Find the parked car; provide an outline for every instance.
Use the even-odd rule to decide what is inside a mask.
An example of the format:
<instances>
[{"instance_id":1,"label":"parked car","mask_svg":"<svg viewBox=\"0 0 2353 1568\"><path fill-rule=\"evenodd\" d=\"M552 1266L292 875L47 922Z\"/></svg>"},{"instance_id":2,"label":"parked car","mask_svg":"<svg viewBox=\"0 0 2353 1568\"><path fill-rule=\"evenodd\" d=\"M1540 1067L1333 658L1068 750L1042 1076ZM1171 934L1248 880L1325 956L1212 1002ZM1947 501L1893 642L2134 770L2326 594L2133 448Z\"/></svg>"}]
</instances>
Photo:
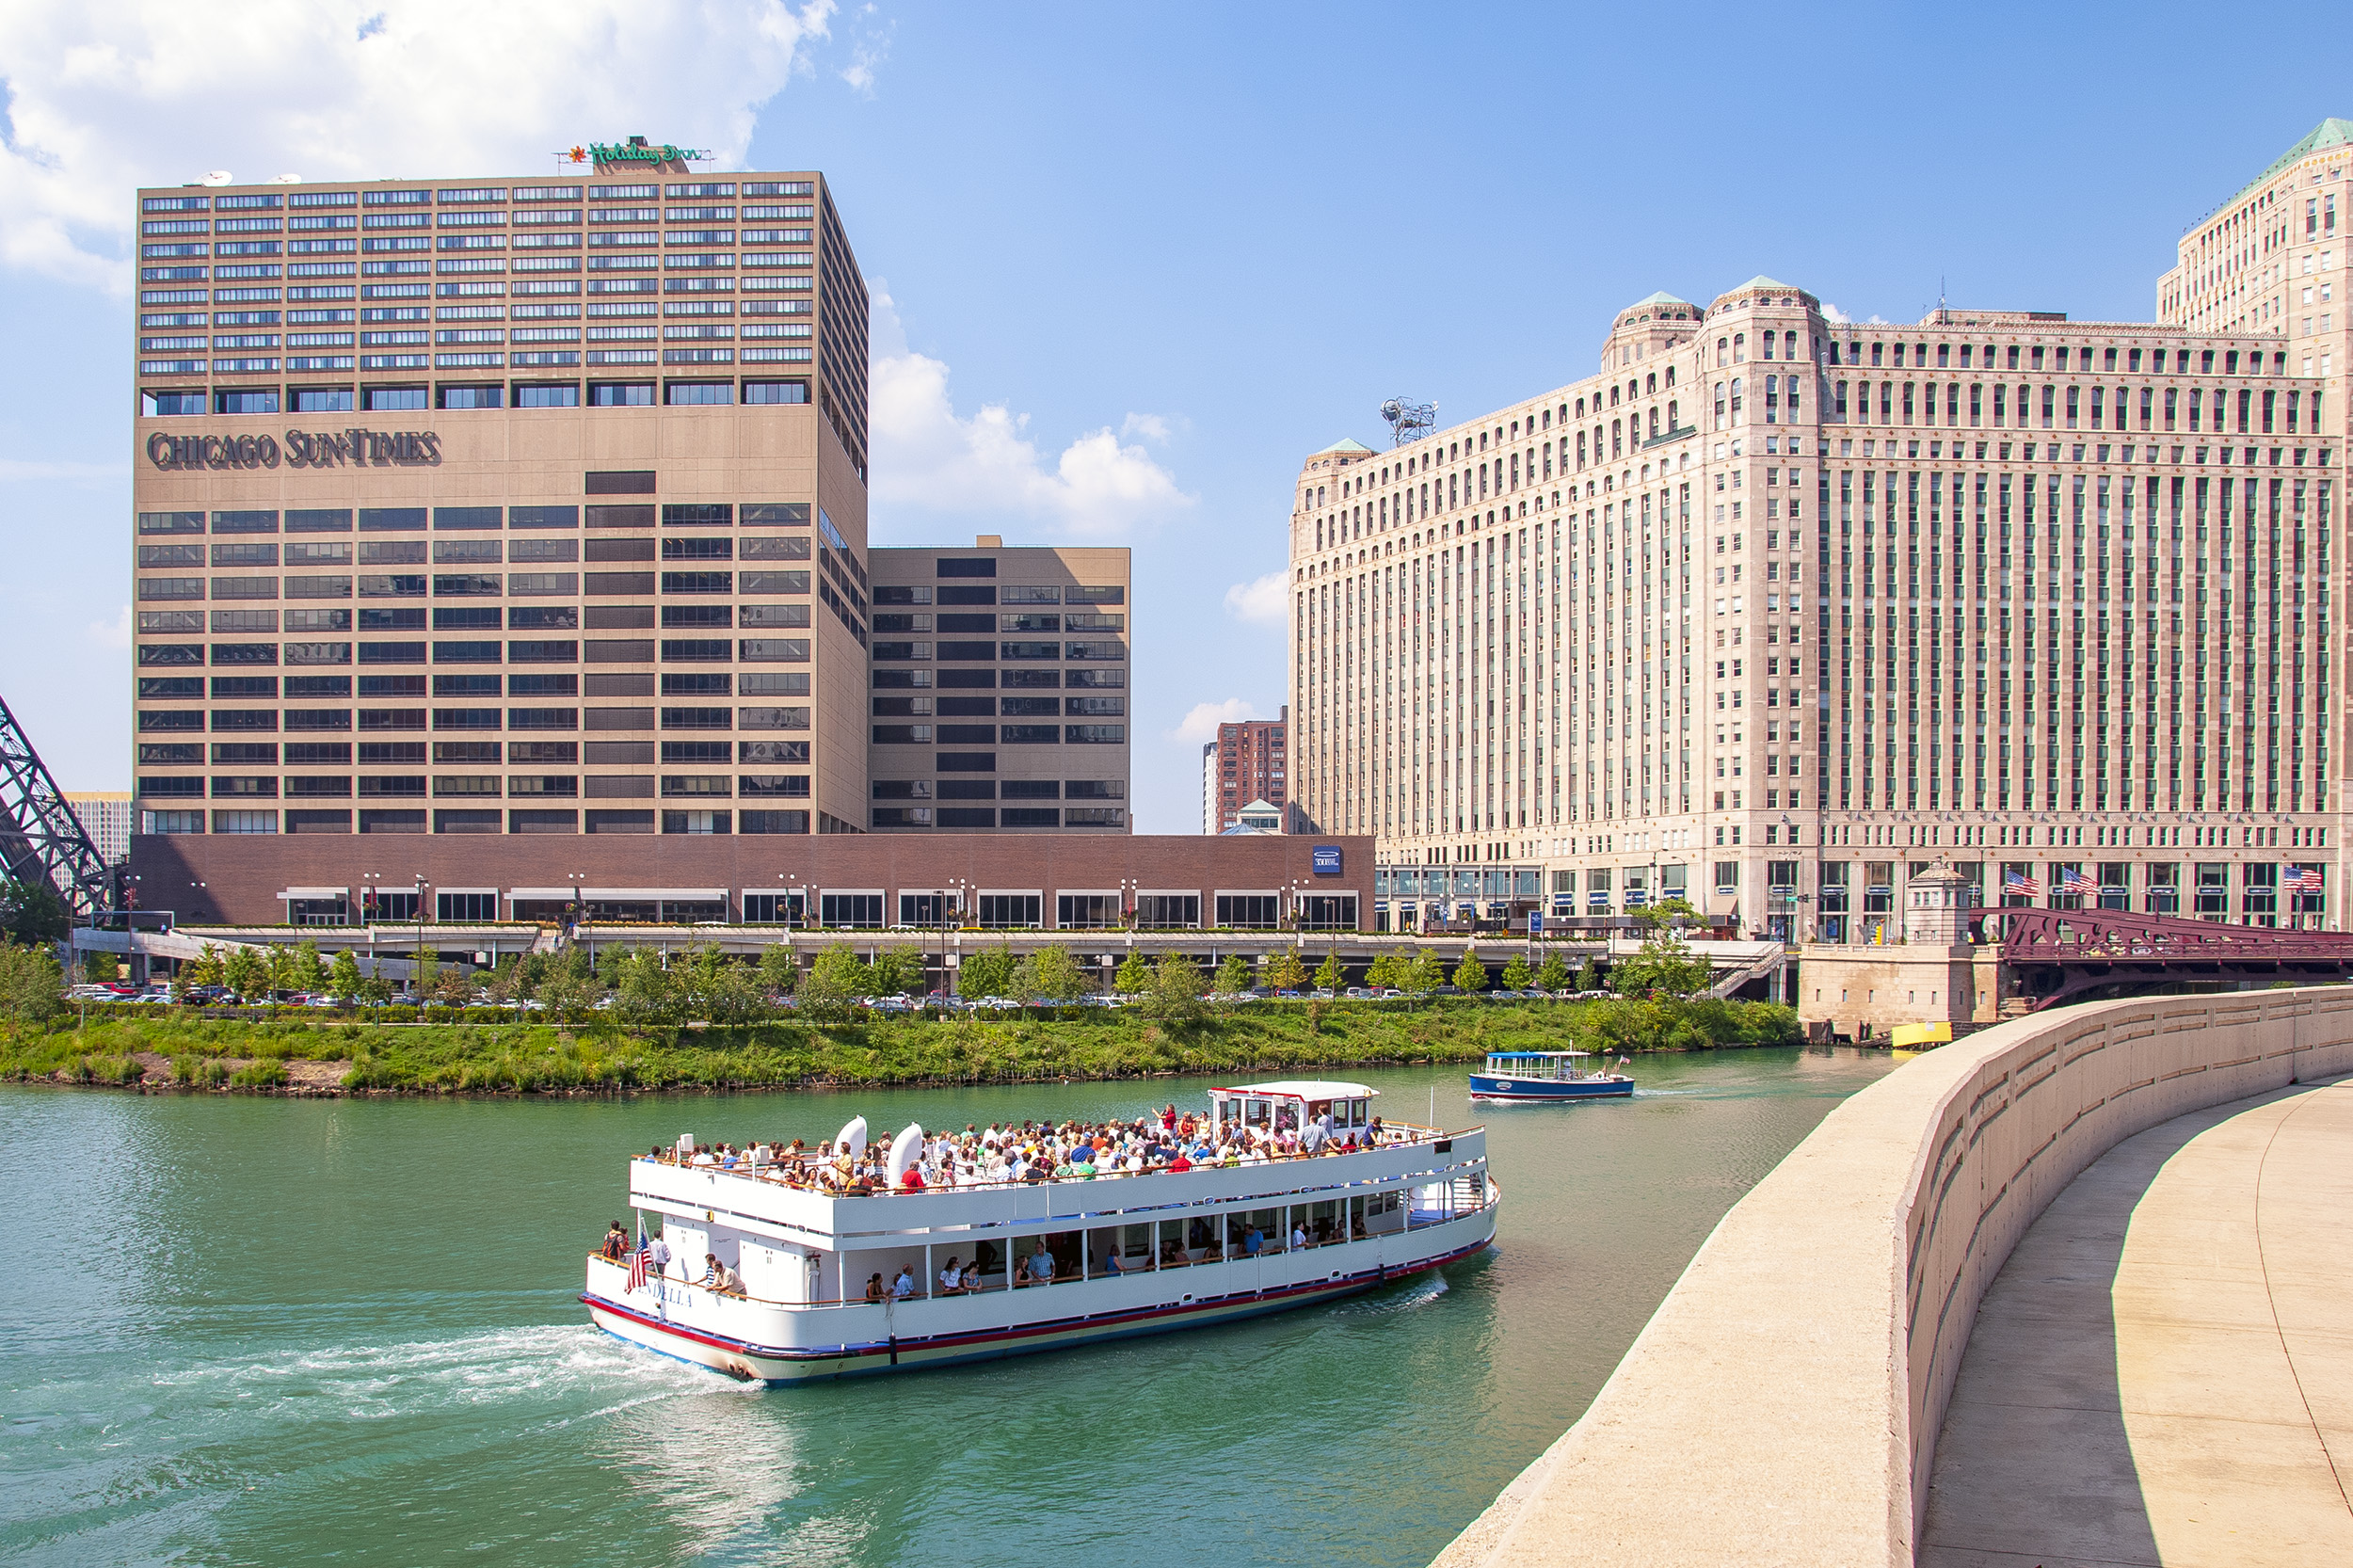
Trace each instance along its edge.
<instances>
[{"instance_id":1,"label":"parked car","mask_svg":"<svg viewBox=\"0 0 2353 1568\"><path fill-rule=\"evenodd\" d=\"M1349 986L1344 993L1345 997L1351 1000L1374 1000L1378 994L1375 990L1360 986Z\"/></svg>"}]
</instances>

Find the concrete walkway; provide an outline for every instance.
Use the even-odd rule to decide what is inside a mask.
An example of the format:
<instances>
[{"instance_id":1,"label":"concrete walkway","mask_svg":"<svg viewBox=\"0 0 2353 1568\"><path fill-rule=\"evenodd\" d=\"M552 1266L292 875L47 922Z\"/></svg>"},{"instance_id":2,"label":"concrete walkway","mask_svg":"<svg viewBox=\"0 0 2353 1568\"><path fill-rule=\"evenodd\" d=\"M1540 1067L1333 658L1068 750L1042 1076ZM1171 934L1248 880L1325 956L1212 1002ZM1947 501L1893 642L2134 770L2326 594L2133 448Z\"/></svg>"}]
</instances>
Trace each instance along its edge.
<instances>
[{"instance_id":1,"label":"concrete walkway","mask_svg":"<svg viewBox=\"0 0 2353 1568\"><path fill-rule=\"evenodd\" d=\"M2353 1564L2353 1079L2233 1102L2164 1123L2122 1143L2081 1174L2025 1233L1980 1304L1936 1453L1919 1562L1929 1568L2104 1568L2112 1565Z\"/></svg>"}]
</instances>

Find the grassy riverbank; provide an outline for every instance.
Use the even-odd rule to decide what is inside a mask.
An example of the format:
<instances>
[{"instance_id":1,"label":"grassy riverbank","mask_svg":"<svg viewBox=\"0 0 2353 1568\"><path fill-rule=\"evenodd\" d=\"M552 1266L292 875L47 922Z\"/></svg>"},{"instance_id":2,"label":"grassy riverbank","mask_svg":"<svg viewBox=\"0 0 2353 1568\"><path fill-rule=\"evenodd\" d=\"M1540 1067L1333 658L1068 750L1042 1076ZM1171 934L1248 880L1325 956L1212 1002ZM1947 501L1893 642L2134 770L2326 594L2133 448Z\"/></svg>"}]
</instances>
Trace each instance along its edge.
<instances>
[{"instance_id":1,"label":"grassy riverbank","mask_svg":"<svg viewBox=\"0 0 2353 1568\"><path fill-rule=\"evenodd\" d=\"M520 1023L386 1026L356 1022L212 1020L153 1014L19 1031L0 1040L0 1080L254 1092L543 1093L938 1084L1125 1078L1168 1073L1268 1073L1296 1069L1475 1061L1490 1050L1590 1048L1625 1051L1797 1043L1799 1027L1786 1007L1707 1001L1480 1002L1251 1007L1185 1022L1154 1022L1122 1010L1061 1018L871 1018L830 1026L781 1023L704 1028Z\"/></svg>"}]
</instances>

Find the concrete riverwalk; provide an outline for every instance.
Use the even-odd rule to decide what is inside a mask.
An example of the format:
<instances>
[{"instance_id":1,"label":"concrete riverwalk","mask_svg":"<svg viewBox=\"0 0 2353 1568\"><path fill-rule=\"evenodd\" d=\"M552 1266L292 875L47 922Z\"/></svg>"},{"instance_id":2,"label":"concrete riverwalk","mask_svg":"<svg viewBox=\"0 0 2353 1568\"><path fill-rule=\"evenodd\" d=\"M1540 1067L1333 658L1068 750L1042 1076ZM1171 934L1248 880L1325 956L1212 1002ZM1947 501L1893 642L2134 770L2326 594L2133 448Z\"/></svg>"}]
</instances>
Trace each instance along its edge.
<instances>
[{"instance_id":1,"label":"concrete riverwalk","mask_svg":"<svg viewBox=\"0 0 2353 1568\"><path fill-rule=\"evenodd\" d=\"M1980 1304L1936 1451L1919 1562L1929 1568L2086 1568L2094 1564L2233 1565L2353 1563L2353 1080L2278 1091L2178 1116L2122 1142L2079 1175L2024 1235Z\"/></svg>"}]
</instances>

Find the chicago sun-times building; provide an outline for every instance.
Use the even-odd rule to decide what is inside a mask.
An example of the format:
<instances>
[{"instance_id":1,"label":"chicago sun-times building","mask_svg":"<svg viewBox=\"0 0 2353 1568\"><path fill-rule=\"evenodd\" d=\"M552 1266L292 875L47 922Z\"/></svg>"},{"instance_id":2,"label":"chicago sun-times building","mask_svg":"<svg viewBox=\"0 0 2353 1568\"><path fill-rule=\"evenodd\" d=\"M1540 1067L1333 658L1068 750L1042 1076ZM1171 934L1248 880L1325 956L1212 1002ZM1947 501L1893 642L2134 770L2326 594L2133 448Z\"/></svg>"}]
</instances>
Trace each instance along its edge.
<instances>
[{"instance_id":1,"label":"chicago sun-times building","mask_svg":"<svg viewBox=\"0 0 2353 1568\"><path fill-rule=\"evenodd\" d=\"M1131 910L1178 924L1284 923L1311 888L1315 922L1353 926L1369 908L1369 854L1320 876L1305 843L1173 849L1129 831L1129 552L1117 549L868 547L868 293L825 179L814 171L706 175L677 164L606 166L556 178L172 186L140 190L134 487L136 897L191 920L547 919L578 903L598 919L824 920L827 925L936 924L950 911L1010 927L1117 924Z\"/></svg>"},{"instance_id":2,"label":"chicago sun-times building","mask_svg":"<svg viewBox=\"0 0 2353 1568\"><path fill-rule=\"evenodd\" d=\"M2328 120L2180 237L2151 323L2073 322L2056 311L1939 309L1913 326L1847 320L1804 288L1760 276L1699 303L1658 293L1617 313L1593 375L1385 451L1344 440L1305 459L1289 516L1294 798L1312 828L1377 836L1379 920L1395 930L1469 914L1614 915L1672 896L1753 931L1833 942L1869 940L1901 910L1906 881L1946 860L1987 904L2120 907L2262 923L2334 924L2343 827L2332 753L2343 668L2335 534L2346 412L2345 221L2353 122Z\"/></svg>"}]
</instances>

